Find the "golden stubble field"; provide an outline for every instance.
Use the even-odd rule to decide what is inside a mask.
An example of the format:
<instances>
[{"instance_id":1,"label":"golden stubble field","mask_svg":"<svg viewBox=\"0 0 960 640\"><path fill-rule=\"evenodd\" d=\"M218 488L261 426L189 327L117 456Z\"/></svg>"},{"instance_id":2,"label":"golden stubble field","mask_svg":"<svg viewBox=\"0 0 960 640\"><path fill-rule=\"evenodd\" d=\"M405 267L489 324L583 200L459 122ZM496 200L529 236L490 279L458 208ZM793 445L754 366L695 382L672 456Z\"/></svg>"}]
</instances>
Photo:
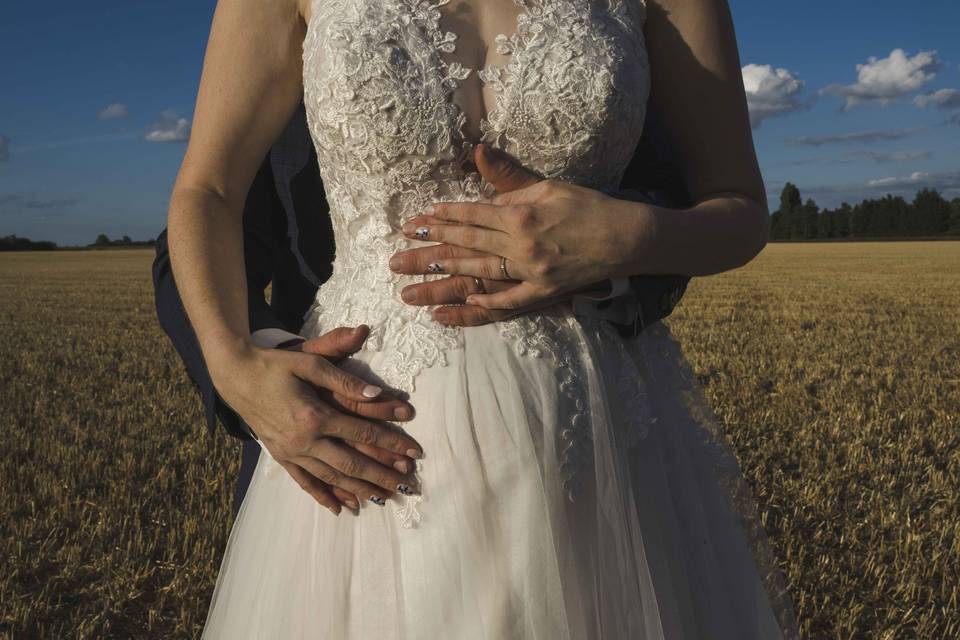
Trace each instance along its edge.
<instances>
[{"instance_id":1,"label":"golden stubble field","mask_svg":"<svg viewBox=\"0 0 960 640\"><path fill-rule=\"evenodd\" d=\"M678 336L727 433L760 506L765 527L788 578L804 636L815 638L953 638L960 632L960 242L771 245L747 268L695 281L669 324ZM202 625L231 520L232 487L238 468L239 445L221 433L207 438L196 395L156 322L149 279L150 251L0 254L0 558L0 638L196 637Z\"/></svg>"}]
</instances>

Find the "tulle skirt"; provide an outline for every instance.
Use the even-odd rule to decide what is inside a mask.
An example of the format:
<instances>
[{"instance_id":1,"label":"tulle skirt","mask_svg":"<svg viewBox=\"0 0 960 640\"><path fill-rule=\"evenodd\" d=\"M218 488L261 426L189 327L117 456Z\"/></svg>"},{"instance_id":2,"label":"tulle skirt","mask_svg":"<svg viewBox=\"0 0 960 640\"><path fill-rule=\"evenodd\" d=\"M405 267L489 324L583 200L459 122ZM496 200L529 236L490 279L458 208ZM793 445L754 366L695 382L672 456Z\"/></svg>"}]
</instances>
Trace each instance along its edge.
<instances>
[{"instance_id":1,"label":"tulle skirt","mask_svg":"<svg viewBox=\"0 0 960 640\"><path fill-rule=\"evenodd\" d=\"M447 353L447 364L422 371L409 398L418 414L402 427L420 443L425 453L417 468L423 495L390 499L383 508L367 501L356 516L345 509L338 518L313 501L264 450L230 535L204 630L204 638L367 639L520 639L743 640L799 637L789 595L758 520L751 494L677 343L663 323L655 323L634 339L622 339L601 323L585 324L571 317L568 322L579 338L566 346L561 360L519 352L494 324L464 329L464 348ZM376 372L381 353L363 350L345 366L361 373Z\"/></svg>"}]
</instances>

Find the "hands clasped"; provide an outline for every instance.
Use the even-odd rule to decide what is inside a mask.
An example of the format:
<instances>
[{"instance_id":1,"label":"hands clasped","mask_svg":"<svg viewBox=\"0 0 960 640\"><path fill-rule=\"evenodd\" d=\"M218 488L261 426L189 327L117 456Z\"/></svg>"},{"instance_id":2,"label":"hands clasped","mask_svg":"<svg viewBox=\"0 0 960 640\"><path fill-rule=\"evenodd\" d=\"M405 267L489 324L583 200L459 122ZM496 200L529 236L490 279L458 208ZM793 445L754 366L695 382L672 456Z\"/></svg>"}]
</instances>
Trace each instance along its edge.
<instances>
[{"instance_id":1,"label":"hands clasped","mask_svg":"<svg viewBox=\"0 0 960 640\"><path fill-rule=\"evenodd\" d=\"M336 363L360 349L370 329L363 324L353 329L339 328L289 349L268 350L250 346L213 360L210 371L222 399L248 423L271 455L307 493L333 513L339 514L341 503L357 510L361 499L380 505L396 493L408 495L420 492L414 475L414 459L423 456L418 442L396 429L379 421L409 421L414 415L412 406L401 400L387 396L382 390L337 367Z\"/></svg>"},{"instance_id":2,"label":"hands clasped","mask_svg":"<svg viewBox=\"0 0 960 640\"><path fill-rule=\"evenodd\" d=\"M492 199L476 202L436 202L404 225L403 232L408 238L441 243L398 252L390 260L390 269L402 274L445 273L452 277L408 286L400 294L405 303L419 305L468 303L466 307L442 306L434 311L434 318L441 323L465 326L487 323L568 300L575 294L604 290L611 275L626 271L636 244L637 229L649 229L642 206L605 195L599 191L554 180L543 180L482 145L477 146L475 161L482 176L499 191Z\"/></svg>"}]
</instances>

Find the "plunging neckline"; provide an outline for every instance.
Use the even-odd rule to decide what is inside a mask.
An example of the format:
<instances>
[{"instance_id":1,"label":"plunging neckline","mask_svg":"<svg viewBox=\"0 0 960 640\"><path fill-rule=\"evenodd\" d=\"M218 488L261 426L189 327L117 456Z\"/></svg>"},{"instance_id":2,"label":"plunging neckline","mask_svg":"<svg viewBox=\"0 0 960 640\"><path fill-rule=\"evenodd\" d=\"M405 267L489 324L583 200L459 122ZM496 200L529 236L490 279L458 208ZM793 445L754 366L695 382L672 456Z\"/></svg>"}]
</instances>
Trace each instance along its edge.
<instances>
[{"instance_id":1,"label":"plunging neckline","mask_svg":"<svg viewBox=\"0 0 960 640\"><path fill-rule=\"evenodd\" d=\"M487 63L480 67L471 67L458 62L445 60L440 53L455 53L459 34L441 27L439 21L444 17L439 7L449 4L452 0L437 0L432 6L437 12L437 19L428 22L431 29L430 36L439 46L435 48L435 54L441 68L444 72L443 85L446 100L453 119L451 126L457 138L452 144L461 162L465 160L465 156L477 145L485 141L486 134L493 130L493 123L500 111L505 92L509 88L501 77L504 71L515 59L515 55L524 51L529 39L521 37L521 26L532 19L531 8L532 0L512 0L521 9L514 18L514 32L510 34L499 32L494 35L493 44L498 53L509 54L510 58L504 63ZM459 80L464 80L472 73L476 74L482 86L490 84L494 87L493 105L486 109L486 114L477 121L477 128L480 132L479 140L468 140L463 130L467 124L467 113L454 99ZM495 72L498 82L493 84L489 79ZM489 51L489 45L485 42L486 50ZM481 88L480 94L482 99L483 93Z\"/></svg>"}]
</instances>

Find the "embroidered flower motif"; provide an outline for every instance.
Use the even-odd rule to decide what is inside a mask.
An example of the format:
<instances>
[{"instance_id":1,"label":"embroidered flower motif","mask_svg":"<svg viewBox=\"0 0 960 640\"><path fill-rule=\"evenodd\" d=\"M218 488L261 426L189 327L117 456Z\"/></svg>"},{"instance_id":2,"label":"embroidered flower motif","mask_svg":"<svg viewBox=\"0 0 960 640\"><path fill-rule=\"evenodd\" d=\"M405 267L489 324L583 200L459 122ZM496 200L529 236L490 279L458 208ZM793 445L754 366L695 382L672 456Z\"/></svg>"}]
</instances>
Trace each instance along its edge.
<instances>
[{"instance_id":1,"label":"embroidered flower motif","mask_svg":"<svg viewBox=\"0 0 960 640\"><path fill-rule=\"evenodd\" d=\"M441 8L451 0L315 0L303 47L304 98L306 114L328 200L337 249L331 278L321 287L305 318L304 335L317 335L337 326L367 324L372 328L363 349L380 353L376 372L388 386L414 392L417 376L424 368L447 365L446 354L463 347L462 330L434 322L429 308L403 304L398 293L409 284L444 277L441 273L407 277L388 270L389 256L420 241L405 239L399 227L433 201L475 201L495 193L468 162L475 142L465 138L466 115L452 98L472 70L443 56L456 51L457 35L441 28ZM608 191L617 188L642 132L650 81L642 27L645 14L642 0L514 0L521 7L514 34L495 37L496 51L510 56L508 63L476 70L479 78L495 91L495 102L478 125L482 141L501 149L538 175ZM590 453L589 422L582 406L582 363L577 362L569 345L581 335L572 319L545 314L501 323L501 333L521 353L556 360L560 385L572 419L563 432L564 471L572 491L578 463ZM407 496L399 517L406 523L419 523L418 496Z\"/></svg>"}]
</instances>

